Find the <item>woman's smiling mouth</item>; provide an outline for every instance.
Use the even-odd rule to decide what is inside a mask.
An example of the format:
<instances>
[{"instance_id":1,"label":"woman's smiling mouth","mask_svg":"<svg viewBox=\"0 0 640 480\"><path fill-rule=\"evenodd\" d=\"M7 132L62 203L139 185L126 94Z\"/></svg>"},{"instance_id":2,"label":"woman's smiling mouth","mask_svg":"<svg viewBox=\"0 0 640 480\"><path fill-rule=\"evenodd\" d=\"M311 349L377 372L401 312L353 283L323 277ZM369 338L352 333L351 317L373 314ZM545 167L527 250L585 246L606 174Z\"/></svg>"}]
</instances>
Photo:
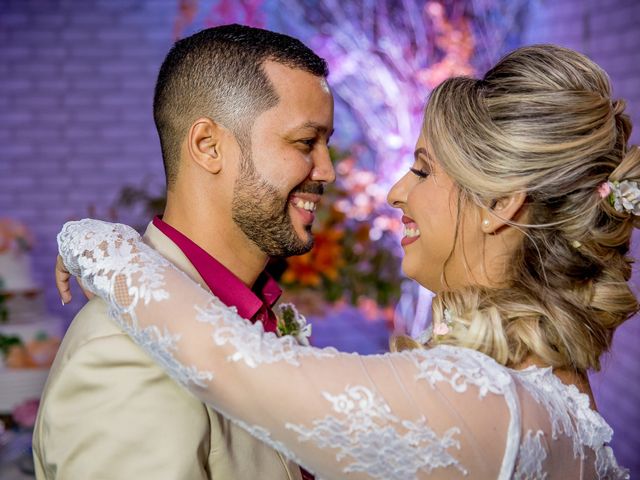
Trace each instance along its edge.
<instances>
[{"instance_id":1,"label":"woman's smiling mouth","mask_svg":"<svg viewBox=\"0 0 640 480\"><path fill-rule=\"evenodd\" d=\"M404 235L401 241L401 245L404 246L408 245L414 242L418 239L420 235L420 231L418 225L414 220L404 214L402 218L402 222L404 225Z\"/></svg>"}]
</instances>

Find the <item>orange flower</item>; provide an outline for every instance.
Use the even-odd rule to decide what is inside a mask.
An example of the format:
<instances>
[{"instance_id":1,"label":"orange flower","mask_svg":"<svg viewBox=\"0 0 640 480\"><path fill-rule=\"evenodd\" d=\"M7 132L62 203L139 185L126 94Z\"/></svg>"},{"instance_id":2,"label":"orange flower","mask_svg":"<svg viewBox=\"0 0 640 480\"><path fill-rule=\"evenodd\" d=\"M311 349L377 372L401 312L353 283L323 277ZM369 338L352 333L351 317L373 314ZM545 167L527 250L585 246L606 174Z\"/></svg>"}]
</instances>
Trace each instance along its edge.
<instances>
[{"instance_id":1,"label":"orange flower","mask_svg":"<svg viewBox=\"0 0 640 480\"><path fill-rule=\"evenodd\" d=\"M291 257L287 259L288 267L282 277L282 282L290 284L297 283L303 286L320 286L323 276L331 280L335 280L338 278L339 270L344 264L344 260L342 257L342 246L340 242L344 234L341 230L332 229L334 230L322 231L315 234L315 245L312 251L302 256Z\"/></svg>"},{"instance_id":2,"label":"orange flower","mask_svg":"<svg viewBox=\"0 0 640 480\"><path fill-rule=\"evenodd\" d=\"M368 224L364 223L357 228L357 229L355 233L355 237L357 242L362 244L367 243L369 242L370 238L370 229Z\"/></svg>"},{"instance_id":3,"label":"orange flower","mask_svg":"<svg viewBox=\"0 0 640 480\"><path fill-rule=\"evenodd\" d=\"M321 282L320 274L312 263L311 254L310 253L300 256L291 257L287 259L288 267L282 277L282 281L289 284L298 283L303 286L319 286Z\"/></svg>"}]
</instances>

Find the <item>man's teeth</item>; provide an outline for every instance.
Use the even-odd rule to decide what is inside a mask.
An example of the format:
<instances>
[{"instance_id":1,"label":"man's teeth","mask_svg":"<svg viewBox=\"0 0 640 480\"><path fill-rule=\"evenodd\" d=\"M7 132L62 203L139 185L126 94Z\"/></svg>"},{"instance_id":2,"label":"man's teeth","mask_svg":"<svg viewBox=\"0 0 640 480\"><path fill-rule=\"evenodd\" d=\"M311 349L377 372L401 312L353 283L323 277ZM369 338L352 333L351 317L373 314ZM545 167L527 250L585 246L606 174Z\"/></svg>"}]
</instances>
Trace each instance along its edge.
<instances>
[{"instance_id":1,"label":"man's teeth","mask_svg":"<svg viewBox=\"0 0 640 480\"><path fill-rule=\"evenodd\" d=\"M413 228L405 227L404 230L404 236L409 237L416 237L420 235L420 230L417 228Z\"/></svg>"},{"instance_id":2,"label":"man's teeth","mask_svg":"<svg viewBox=\"0 0 640 480\"><path fill-rule=\"evenodd\" d=\"M296 199L294 203L295 206L309 211L315 211L316 209L316 202L304 201L300 199Z\"/></svg>"}]
</instances>

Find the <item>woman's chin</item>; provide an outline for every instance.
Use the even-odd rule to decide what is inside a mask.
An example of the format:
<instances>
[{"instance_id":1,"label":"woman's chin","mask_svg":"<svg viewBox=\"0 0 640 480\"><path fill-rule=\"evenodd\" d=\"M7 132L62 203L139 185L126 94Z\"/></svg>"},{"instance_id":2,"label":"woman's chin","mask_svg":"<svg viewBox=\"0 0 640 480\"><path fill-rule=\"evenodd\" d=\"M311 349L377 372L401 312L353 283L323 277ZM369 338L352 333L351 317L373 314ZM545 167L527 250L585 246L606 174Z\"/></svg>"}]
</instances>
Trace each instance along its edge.
<instances>
[{"instance_id":1,"label":"woman's chin","mask_svg":"<svg viewBox=\"0 0 640 480\"><path fill-rule=\"evenodd\" d=\"M405 260L406 256L403 260L401 265L403 274L408 278L416 282L421 286L426 289L434 293L442 290L442 286L437 282L435 282L431 279L425 277L423 269L418 268L418 265L415 266Z\"/></svg>"},{"instance_id":2,"label":"woman's chin","mask_svg":"<svg viewBox=\"0 0 640 480\"><path fill-rule=\"evenodd\" d=\"M404 275L408 278L417 282L421 284L417 270L413 264L409 261L407 261L407 257L405 256L402 261L401 265L401 269Z\"/></svg>"}]
</instances>

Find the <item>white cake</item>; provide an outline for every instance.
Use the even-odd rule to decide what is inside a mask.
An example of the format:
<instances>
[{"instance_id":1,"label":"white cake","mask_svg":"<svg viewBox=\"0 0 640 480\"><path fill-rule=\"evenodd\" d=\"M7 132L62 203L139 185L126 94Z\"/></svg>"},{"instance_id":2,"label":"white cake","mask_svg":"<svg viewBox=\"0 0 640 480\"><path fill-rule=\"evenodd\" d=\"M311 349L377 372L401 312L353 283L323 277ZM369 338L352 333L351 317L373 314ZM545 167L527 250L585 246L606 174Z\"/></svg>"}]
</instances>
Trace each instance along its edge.
<instances>
[{"instance_id":1,"label":"white cake","mask_svg":"<svg viewBox=\"0 0 640 480\"><path fill-rule=\"evenodd\" d=\"M0 220L0 295L3 301L0 306L5 312L4 318L0 314L0 339L4 341L5 351L0 353L0 413L9 413L15 407L25 401L40 397L54 355L63 333L64 323L61 319L50 315L45 311L43 294L33 279L29 251L29 242L23 236L26 232L25 228L13 221ZM8 345L17 339L19 343Z\"/></svg>"},{"instance_id":2,"label":"white cake","mask_svg":"<svg viewBox=\"0 0 640 480\"><path fill-rule=\"evenodd\" d=\"M17 293L32 291L38 289L31 275L31 259L27 251L16 248L12 248L0 253L0 277L2 281L1 291Z\"/></svg>"}]
</instances>

